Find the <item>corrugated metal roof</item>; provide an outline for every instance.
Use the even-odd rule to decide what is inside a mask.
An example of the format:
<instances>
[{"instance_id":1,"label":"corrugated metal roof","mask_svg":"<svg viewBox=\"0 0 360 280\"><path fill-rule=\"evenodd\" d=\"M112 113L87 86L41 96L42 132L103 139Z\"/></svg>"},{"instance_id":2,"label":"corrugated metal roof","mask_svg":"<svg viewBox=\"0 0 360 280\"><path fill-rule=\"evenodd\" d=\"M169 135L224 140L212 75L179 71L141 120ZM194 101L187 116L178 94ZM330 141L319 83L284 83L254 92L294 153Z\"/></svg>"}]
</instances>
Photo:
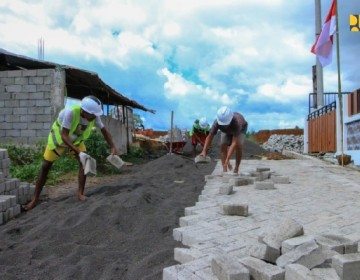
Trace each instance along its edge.
<instances>
[{"instance_id":1,"label":"corrugated metal roof","mask_svg":"<svg viewBox=\"0 0 360 280\"><path fill-rule=\"evenodd\" d=\"M130 99L122 95L103 82L97 73L65 65L33 59L28 57L12 53L0 48L0 71L13 70L49 69L61 68L65 70L66 74L66 80L67 96L71 98L80 99L88 95L93 95L99 98L103 104L112 105L122 105L150 112L155 113L155 110L149 109L133 100Z\"/></svg>"}]
</instances>

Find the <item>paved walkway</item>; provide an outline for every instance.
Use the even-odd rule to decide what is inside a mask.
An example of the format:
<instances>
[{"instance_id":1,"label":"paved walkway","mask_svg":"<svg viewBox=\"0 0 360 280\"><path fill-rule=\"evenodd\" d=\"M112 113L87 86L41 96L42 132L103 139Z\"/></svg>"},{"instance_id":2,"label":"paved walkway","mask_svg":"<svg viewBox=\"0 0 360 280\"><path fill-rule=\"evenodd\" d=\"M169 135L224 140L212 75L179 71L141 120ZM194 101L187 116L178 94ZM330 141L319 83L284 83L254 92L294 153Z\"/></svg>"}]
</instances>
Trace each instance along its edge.
<instances>
[{"instance_id":1,"label":"paved walkway","mask_svg":"<svg viewBox=\"0 0 360 280\"><path fill-rule=\"evenodd\" d=\"M305 235L330 234L337 234L357 241L360 240L360 171L346 167L339 166L310 157L304 157L300 159L284 160L244 160L241 164L241 175L246 175L260 167L268 167L274 175L289 176L290 184L275 184L275 190L256 190L253 184L245 186L234 187L232 195L219 195L219 187L226 184L224 177L220 177L221 171L220 161L212 174L212 179L208 179L196 205L185 209L185 216L180 219L180 227L175 229L173 233L174 239L181 242L189 248L174 248L174 258L181 264L170 267L164 269L163 279L207 279L216 279L211 270L211 258L216 254L223 254L235 258L240 258L248 256L249 246L258 242L258 236L284 218L291 218L303 225ZM222 215L219 208L222 204L231 202L248 204L249 215L247 217ZM229 179L234 176L224 176Z\"/></svg>"}]
</instances>

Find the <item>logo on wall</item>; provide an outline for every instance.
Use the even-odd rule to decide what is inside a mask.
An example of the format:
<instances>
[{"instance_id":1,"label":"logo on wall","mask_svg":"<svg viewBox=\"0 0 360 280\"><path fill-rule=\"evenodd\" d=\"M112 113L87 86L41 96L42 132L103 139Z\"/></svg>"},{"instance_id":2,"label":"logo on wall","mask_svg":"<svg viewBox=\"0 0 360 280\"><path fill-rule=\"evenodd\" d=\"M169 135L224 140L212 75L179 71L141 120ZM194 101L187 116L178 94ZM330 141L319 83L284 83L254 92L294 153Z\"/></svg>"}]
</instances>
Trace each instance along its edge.
<instances>
[{"instance_id":1,"label":"logo on wall","mask_svg":"<svg viewBox=\"0 0 360 280\"><path fill-rule=\"evenodd\" d=\"M359 32L360 30L360 15L356 15L350 14L349 20L350 26L350 31L353 32Z\"/></svg>"}]
</instances>

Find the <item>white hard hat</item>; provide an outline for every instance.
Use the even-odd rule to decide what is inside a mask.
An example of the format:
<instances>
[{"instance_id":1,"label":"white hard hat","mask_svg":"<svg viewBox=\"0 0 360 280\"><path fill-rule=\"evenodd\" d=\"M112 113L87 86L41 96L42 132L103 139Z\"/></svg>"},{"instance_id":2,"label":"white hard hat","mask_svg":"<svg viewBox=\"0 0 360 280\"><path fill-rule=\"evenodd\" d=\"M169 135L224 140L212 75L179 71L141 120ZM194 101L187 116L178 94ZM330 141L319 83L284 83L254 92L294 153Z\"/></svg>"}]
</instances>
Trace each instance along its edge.
<instances>
[{"instance_id":1,"label":"white hard hat","mask_svg":"<svg viewBox=\"0 0 360 280\"><path fill-rule=\"evenodd\" d=\"M224 106L220 108L217 113L217 121L219 125L229 125L233 117L233 113L231 109L226 106Z\"/></svg>"},{"instance_id":2,"label":"white hard hat","mask_svg":"<svg viewBox=\"0 0 360 280\"><path fill-rule=\"evenodd\" d=\"M93 96L87 96L83 98L81 102L81 108L88 113L91 114L98 116L100 116L103 114L102 107L100 100L97 97Z\"/></svg>"},{"instance_id":3,"label":"white hard hat","mask_svg":"<svg viewBox=\"0 0 360 280\"><path fill-rule=\"evenodd\" d=\"M199 124L201 128L205 129L208 125L207 119L204 117L199 120Z\"/></svg>"}]
</instances>

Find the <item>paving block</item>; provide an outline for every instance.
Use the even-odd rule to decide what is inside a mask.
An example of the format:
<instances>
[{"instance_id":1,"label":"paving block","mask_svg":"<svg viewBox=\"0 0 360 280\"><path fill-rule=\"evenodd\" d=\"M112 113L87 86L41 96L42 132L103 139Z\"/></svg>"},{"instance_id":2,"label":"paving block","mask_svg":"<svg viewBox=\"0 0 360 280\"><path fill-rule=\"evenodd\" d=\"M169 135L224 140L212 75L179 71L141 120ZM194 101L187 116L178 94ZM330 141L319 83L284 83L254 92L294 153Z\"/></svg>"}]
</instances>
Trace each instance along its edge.
<instances>
[{"instance_id":1,"label":"paving block","mask_svg":"<svg viewBox=\"0 0 360 280\"><path fill-rule=\"evenodd\" d=\"M233 204L224 204L220 206L220 213L224 214L225 215L229 215L244 216L248 216L248 205L246 204L235 204L231 203Z\"/></svg>"},{"instance_id":2,"label":"paving block","mask_svg":"<svg viewBox=\"0 0 360 280\"><path fill-rule=\"evenodd\" d=\"M271 172L269 171L262 171L260 172L256 171L251 173L252 177L255 177L256 179L256 181L261 181L266 180L271 178Z\"/></svg>"},{"instance_id":3,"label":"paving block","mask_svg":"<svg viewBox=\"0 0 360 280\"><path fill-rule=\"evenodd\" d=\"M287 265L295 263L300 264L310 269L315 267L325 262L325 258L320 247L316 243L315 241L309 241L282 255L276 260L276 264L280 267L285 268Z\"/></svg>"},{"instance_id":4,"label":"paving block","mask_svg":"<svg viewBox=\"0 0 360 280\"><path fill-rule=\"evenodd\" d=\"M237 178L233 178L229 179L229 183L234 186L242 186L249 185L248 179L244 177L239 177Z\"/></svg>"},{"instance_id":5,"label":"paving block","mask_svg":"<svg viewBox=\"0 0 360 280\"><path fill-rule=\"evenodd\" d=\"M174 251L174 260L182 264L198 259L204 255L199 251L195 249L189 248L175 248Z\"/></svg>"},{"instance_id":6,"label":"paving block","mask_svg":"<svg viewBox=\"0 0 360 280\"><path fill-rule=\"evenodd\" d=\"M351 254L337 255L333 257L332 261L332 265L335 270L342 280L357 280L359 279L360 271L360 253L353 253Z\"/></svg>"},{"instance_id":7,"label":"paving block","mask_svg":"<svg viewBox=\"0 0 360 280\"><path fill-rule=\"evenodd\" d=\"M174 265L176 266L171 266L163 269L163 276L162 280L203 280L192 272L193 271L188 270L184 265Z\"/></svg>"},{"instance_id":8,"label":"paving block","mask_svg":"<svg viewBox=\"0 0 360 280\"><path fill-rule=\"evenodd\" d=\"M281 247L281 254L284 254L302 244L306 242L312 241L315 240L315 237L311 235L303 235L288 239L282 242Z\"/></svg>"},{"instance_id":9,"label":"paving block","mask_svg":"<svg viewBox=\"0 0 360 280\"><path fill-rule=\"evenodd\" d=\"M263 243L276 250L280 250L282 242L286 240L294 237L301 236L304 234L303 226L293 219L288 218L283 220L271 227L267 229L265 234L261 235L258 239L260 243Z\"/></svg>"},{"instance_id":10,"label":"paving block","mask_svg":"<svg viewBox=\"0 0 360 280\"><path fill-rule=\"evenodd\" d=\"M229 184L230 185L223 185L219 187L219 194L224 195L230 195L233 191L233 186Z\"/></svg>"},{"instance_id":11,"label":"paving block","mask_svg":"<svg viewBox=\"0 0 360 280\"><path fill-rule=\"evenodd\" d=\"M252 245L251 244L248 248L248 252L250 256L269 262L274 264L276 263L276 259L280 256L280 251L281 250L272 248L264 244L260 243Z\"/></svg>"},{"instance_id":12,"label":"paving block","mask_svg":"<svg viewBox=\"0 0 360 280\"><path fill-rule=\"evenodd\" d=\"M311 279L328 280L340 280L340 278L334 268L313 268L311 271L310 275Z\"/></svg>"},{"instance_id":13,"label":"paving block","mask_svg":"<svg viewBox=\"0 0 360 280\"><path fill-rule=\"evenodd\" d=\"M268 167L257 167L256 170L256 172L259 172L270 171L270 168Z\"/></svg>"},{"instance_id":14,"label":"paving block","mask_svg":"<svg viewBox=\"0 0 360 280\"><path fill-rule=\"evenodd\" d=\"M278 266L267 263L266 262L256 258L248 256L239 260L250 272L250 275L251 279L262 280L284 280L285 278L285 270L281 268Z\"/></svg>"},{"instance_id":15,"label":"paving block","mask_svg":"<svg viewBox=\"0 0 360 280\"><path fill-rule=\"evenodd\" d=\"M280 176L274 175L276 176L271 176L271 180L276 184L289 184L290 182L290 180L288 176Z\"/></svg>"},{"instance_id":16,"label":"paving block","mask_svg":"<svg viewBox=\"0 0 360 280\"><path fill-rule=\"evenodd\" d=\"M309 280L311 279L309 275L310 275L310 270L306 267L302 265L298 264L290 264L285 267L285 280Z\"/></svg>"},{"instance_id":17,"label":"paving block","mask_svg":"<svg viewBox=\"0 0 360 280\"><path fill-rule=\"evenodd\" d=\"M260 190L270 190L275 189L274 182L269 180L265 180L267 181L256 181L255 184L255 189Z\"/></svg>"},{"instance_id":18,"label":"paving block","mask_svg":"<svg viewBox=\"0 0 360 280\"><path fill-rule=\"evenodd\" d=\"M219 280L250 280L250 274L248 269L242 264L232 258L222 255L216 255L212 258L211 265L212 271L216 276Z\"/></svg>"},{"instance_id":19,"label":"paving block","mask_svg":"<svg viewBox=\"0 0 360 280\"><path fill-rule=\"evenodd\" d=\"M356 253L358 252L358 243L347 238L342 236L330 234L326 234L328 235L324 235L316 236L315 238L316 242L321 246L330 250L333 250L341 254Z\"/></svg>"},{"instance_id":20,"label":"paving block","mask_svg":"<svg viewBox=\"0 0 360 280\"><path fill-rule=\"evenodd\" d=\"M213 175L205 175L204 178L205 176L204 180L205 178L205 182L207 182L215 179L215 176Z\"/></svg>"}]
</instances>

